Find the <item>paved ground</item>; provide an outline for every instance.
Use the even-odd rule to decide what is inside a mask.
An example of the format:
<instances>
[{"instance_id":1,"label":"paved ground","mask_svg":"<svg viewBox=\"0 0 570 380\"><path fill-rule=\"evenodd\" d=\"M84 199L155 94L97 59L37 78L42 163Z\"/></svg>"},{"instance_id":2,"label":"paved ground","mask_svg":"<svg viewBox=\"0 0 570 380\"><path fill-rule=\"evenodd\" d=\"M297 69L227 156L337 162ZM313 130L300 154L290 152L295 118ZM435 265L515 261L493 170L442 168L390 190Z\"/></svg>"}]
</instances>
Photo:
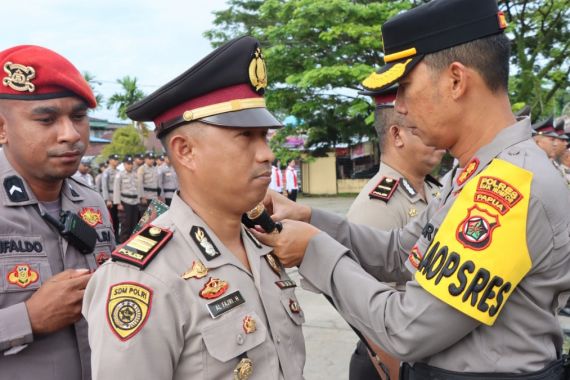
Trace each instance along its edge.
<instances>
[{"instance_id":1,"label":"paved ground","mask_svg":"<svg viewBox=\"0 0 570 380\"><path fill-rule=\"evenodd\" d=\"M343 380L348 379L348 368L350 356L354 349L357 338L350 328L322 296L304 290L299 287L297 293L305 314L306 322L304 326L304 333L306 341L307 357L305 369L305 380ZM344 215L352 203L353 198L336 197L306 198L301 197L297 200L302 203ZM559 316L559 320L564 331L570 335L570 317ZM299 284L299 276L296 270L292 270L289 275ZM566 335L565 352L570 348L570 339Z\"/></svg>"}]
</instances>

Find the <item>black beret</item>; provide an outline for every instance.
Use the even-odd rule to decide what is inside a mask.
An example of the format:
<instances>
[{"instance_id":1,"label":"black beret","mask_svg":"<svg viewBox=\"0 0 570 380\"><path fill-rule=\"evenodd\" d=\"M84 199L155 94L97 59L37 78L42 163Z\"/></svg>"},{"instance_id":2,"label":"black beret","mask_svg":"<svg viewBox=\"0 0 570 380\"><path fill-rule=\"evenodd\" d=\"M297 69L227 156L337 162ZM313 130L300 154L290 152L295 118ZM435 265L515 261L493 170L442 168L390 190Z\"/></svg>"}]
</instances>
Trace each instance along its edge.
<instances>
[{"instance_id":1,"label":"black beret","mask_svg":"<svg viewBox=\"0 0 570 380\"><path fill-rule=\"evenodd\" d=\"M216 126L237 127L254 127L277 128L283 125L266 109L263 95L267 82L266 66L259 43L255 38L244 36L230 41L212 52L185 72L140 101L127 108L127 115L134 121L154 121L158 137L183 124L196 120Z\"/></svg>"},{"instance_id":2,"label":"black beret","mask_svg":"<svg viewBox=\"0 0 570 380\"><path fill-rule=\"evenodd\" d=\"M498 9L497 0L434 0L398 15L387 21L382 27L385 66L376 73L371 74L362 84L367 89L380 89L391 85L409 73L418 62L427 54L432 53L503 32L507 25L504 15Z\"/></svg>"}]
</instances>

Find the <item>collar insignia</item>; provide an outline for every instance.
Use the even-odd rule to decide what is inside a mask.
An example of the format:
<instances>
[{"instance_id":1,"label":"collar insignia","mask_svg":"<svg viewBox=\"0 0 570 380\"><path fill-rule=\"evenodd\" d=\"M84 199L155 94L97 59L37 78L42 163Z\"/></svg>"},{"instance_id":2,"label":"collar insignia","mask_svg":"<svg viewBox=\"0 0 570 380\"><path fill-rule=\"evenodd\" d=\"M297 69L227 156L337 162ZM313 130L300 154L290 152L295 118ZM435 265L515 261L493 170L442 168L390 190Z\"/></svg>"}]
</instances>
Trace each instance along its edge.
<instances>
[{"instance_id":1,"label":"collar insignia","mask_svg":"<svg viewBox=\"0 0 570 380\"><path fill-rule=\"evenodd\" d=\"M205 258L209 261L221 255L219 251L212 241L207 232L202 228L194 225L191 229L190 234L192 238Z\"/></svg>"},{"instance_id":2,"label":"collar insignia","mask_svg":"<svg viewBox=\"0 0 570 380\"><path fill-rule=\"evenodd\" d=\"M411 197L413 197L417 195L417 193L411 184L404 178L403 177L400 181L401 185L402 183L402 188L407 195Z\"/></svg>"},{"instance_id":3,"label":"collar insignia","mask_svg":"<svg viewBox=\"0 0 570 380\"><path fill-rule=\"evenodd\" d=\"M191 268L184 273L182 274L182 278L186 280L193 278L199 279L204 277L208 274L208 270L200 260L196 260L198 261L193 261Z\"/></svg>"},{"instance_id":4,"label":"collar insignia","mask_svg":"<svg viewBox=\"0 0 570 380\"><path fill-rule=\"evenodd\" d=\"M260 48L258 47L255 51L249 66L249 76L251 83L257 93L263 93L263 91L267 86L267 74L265 60Z\"/></svg>"},{"instance_id":5,"label":"collar insignia","mask_svg":"<svg viewBox=\"0 0 570 380\"><path fill-rule=\"evenodd\" d=\"M11 88L14 90L22 92L26 91L33 92L35 91L35 85L31 83L31 80L35 78L35 69L30 66L26 66L10 62L6 62L4 66L4 70L8 75L2 79L2 84Z\"/></svg>"},{"instance_id":6,"label":"collar insignia","mask_svg":"<svg viewBox=\"0 0 570 380\"><path fill-rule=\"evenodd\" d=\"M473 158L466 166L464 170L461 172L456 181L457 185L460 186L464 184L476 171L478 167L480 162L477 158Z\"/></svg>"},{"instance_id":7,"label":"collar insignia","mask_svg":"<svg viewBox=\"0 0 570 380\"><path fill-rule=\"evenodd\" d=\"M4 179L4 187L10 201L15 202L23 202L29 200L23 181L20 177L16 176L11 176Z\"/></svg>"},{"instance_id":8,"label":"collar insignia","mask_svg":"<svg viewBox=\"0 0 570 380\"><path fill-rule=\"evenodd\" d=\"M279 276L280 276L281 272L281 265L279 259L271 253L268 254L264 256L267 262L273 271Z\"/></svg>"}]
</instances>

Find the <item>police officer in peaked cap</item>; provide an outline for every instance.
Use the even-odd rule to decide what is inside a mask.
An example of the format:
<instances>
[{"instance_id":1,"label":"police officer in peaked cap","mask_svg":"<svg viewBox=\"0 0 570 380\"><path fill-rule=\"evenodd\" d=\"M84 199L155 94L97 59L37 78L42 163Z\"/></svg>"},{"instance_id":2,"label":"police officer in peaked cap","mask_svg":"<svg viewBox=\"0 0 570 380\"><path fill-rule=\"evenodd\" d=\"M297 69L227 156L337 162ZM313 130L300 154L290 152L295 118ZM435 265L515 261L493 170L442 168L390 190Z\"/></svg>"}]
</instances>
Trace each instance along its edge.
<instances>
[{"instance_id":1,"label":"police officer in peaked cap","mask_svg":"<svg viewBox=\"0 0 570 380\"><path fill-rule=\"evenodd\" d=\"M83 312L89 322L90 330L89 340L93 351L93 374L95 379L217 379L258 380L302 379L305 356L304 342L301 327L304 320L303 310L295 295L295 282L290 279L270 248L258 242L241 223L242 215L263 200L269 184L274 156L267 143L268 128L281 128L281 123L266 109L263 93L268 81L263 53L257 40L248 36L235 39L220 47L178 77L128 109L129 118L139 121L155 121L156 131L179 178L179 191L174 193L170 209L133 236L118 250L113 253L113 260L97 270L87 288Z\"/></svg>"},{"instance_id":2,"label":"police officer in peaked cap","mask_svg":"<svg viewBox=\"0 0 570 380\"><path fill-rule=\"evenodd\" d=\"M343 317L387 352L404 361L402 379L566 379L562 349L563 337L556 313L570 295L570 205L566 187L553 165L531 138L530 120L526 118L517 121L511 110L508 94L510 45L503 32L507 25L504 16L498 9L496 0L436 0L393 17L382 28L386 65L363 82L368 89L380 89L399 82L395 110L416 126L414 131L426 144L449 150L459 163L444 185L441 199L432 201L421 215L402 229L385 232L349 223L342 217L293 203L274 193L266 201L276 220L284 219L281 234L254 234L264 243L272 245L285 266L298 265L300 273L311 287L330 296ZM403 294L386 285L382 273L407 268L413 277Z\"/></svg>"}]
</instances>

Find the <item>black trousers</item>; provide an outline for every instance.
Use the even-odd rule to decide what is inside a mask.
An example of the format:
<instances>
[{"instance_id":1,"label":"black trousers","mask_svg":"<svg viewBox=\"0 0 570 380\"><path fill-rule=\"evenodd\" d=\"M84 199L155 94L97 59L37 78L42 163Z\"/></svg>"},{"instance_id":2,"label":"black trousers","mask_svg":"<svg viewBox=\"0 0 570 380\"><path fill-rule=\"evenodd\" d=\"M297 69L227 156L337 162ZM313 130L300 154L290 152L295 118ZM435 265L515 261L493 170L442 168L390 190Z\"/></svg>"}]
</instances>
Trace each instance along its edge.
<instances>
[{"instance_id":1,"label":"black trousers","mask_svg":"<svg viewBox=\"0 0 570 380\"><path fill-rule=\"evenodd\" d=\"M288 199L292 200L292 201L296 202L298 190L295 189L293 190L288 191Z\"/></svg>"},{"instance_id":2,"label":"black trousers","mask_svg":"<svg viewBox=\"0 0 570 380\"><path fill-rule=\"evenodd\" d=\"M110 208L109 206L108 208L111 218L115 237L115 241L118 241L119 235L119 228L120 224L118 212L117 205L113 204Z\"/></svg>"},{"instance_id":3,"label":"black trousers","mask_svg":"<svg viewBox=\"0 0 570 380\"><path fill-rule=\"evenodd\" d=\"M356 346L356 348L351 357L349 368L349 380L379 380L381 379L373 363L363 342L359 340Z\"/></svg>"},{"instance_id":4,"label":"black trousers","mask_svg":"<svg viewBox=\"0 0 570 380\"><path fill-rule=\"evenodd\" d=\"M122 202L123 211L119 213L120 219L120 228L119 243L125 242L131 235L133 230L139 219L139 209L138 204L133 205Z\"/></svg>"}]
</instances>

